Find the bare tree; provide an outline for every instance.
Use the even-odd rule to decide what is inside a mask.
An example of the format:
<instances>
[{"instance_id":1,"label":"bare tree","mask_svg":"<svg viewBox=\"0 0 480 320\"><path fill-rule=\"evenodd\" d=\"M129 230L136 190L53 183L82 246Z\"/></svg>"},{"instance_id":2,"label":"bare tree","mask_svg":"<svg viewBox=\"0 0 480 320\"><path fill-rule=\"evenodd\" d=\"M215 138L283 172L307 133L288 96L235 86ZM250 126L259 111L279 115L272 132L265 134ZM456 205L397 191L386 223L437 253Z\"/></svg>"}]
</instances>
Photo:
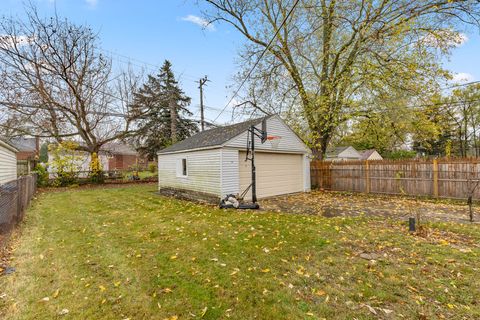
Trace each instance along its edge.
<instances>
[{"instance_id":1,"label":"bare tree","mask_svg":"<svg viewBox=\"0 0 480 320\"><path fill-rule=\"evenodd\" d=\"M311 146L318 157L322 158L331 139L339 125L347 120L359 107L359 101L368 101L372 96L386 95L393 90L401 90L407 95L417 95L436 82L437 77L446 75L437 63L439 54L446 54L463 39L459 29L466 25L478 25L480 13L480 2L470 0L466 1L356 0L337 1L333 0L204 0L210 5L204 15L213 23L218 21L230 24L248 40L240 54L240 62L246 71L239 77L244 79L263 51L268 50L248 82L259 93L256 98L263 97L262 108L271 108L270 112L290 112L289 108L294 108L293 114L302 120L308 129ZM270 38L276 34L273 44L269 46ZM288 15L295 4L293 14Z\"/></svg>"},{"instance_id":2,"label":"bare tree","mask_svg":"<svg viewBox=\"0 0 480 320\"><path fill-rule=\"evenodd\" d=\"M45 137L52 137L58 142L73 138L81 140L80 148L91 153L97 152L108 142L125 137L132 133L131 122L132 118L128 110L132 90L136 87L138 79L131 70L114 76L111 59L100 52L98 36L89 27L74 24L57 16L47 19L40 17L35 7L31 5L27 8L25 21L5 16L0 21L0 105L11 114L10 120L3 123L5 129L15 129L22 133L27 133ZM12 119L20 120L24 125L15 128L11 127Z\"/></svg>"}]
</instances>

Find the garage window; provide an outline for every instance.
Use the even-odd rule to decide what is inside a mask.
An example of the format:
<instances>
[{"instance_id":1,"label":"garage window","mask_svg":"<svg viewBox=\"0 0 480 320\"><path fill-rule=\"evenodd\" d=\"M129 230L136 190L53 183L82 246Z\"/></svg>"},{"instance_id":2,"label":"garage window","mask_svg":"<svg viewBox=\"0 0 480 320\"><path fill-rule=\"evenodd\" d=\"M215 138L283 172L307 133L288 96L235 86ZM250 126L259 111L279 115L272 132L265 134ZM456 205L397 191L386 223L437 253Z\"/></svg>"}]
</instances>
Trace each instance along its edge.
<instances>
[{"instance_id":1,"label":"garage window","mask_svg":"<svg viewBox=\"0 0 480 320\"><path fill-rule=\"evenodd\" d=\"M187 161L184 157L182 160L182 176L187 176Z\"/></svg>"},{"instance_id":2,"label":"garage window","mask_svg":"<svg viewBox=\"0 0 480 320\"><path fill-rule=\"evenodd\" d=\"M188 168L187 159L185 158L180 158L182 159L178 159L177 166L177 176L182 177L187 177L188 175Z\"/></svg>"}]
</instances>

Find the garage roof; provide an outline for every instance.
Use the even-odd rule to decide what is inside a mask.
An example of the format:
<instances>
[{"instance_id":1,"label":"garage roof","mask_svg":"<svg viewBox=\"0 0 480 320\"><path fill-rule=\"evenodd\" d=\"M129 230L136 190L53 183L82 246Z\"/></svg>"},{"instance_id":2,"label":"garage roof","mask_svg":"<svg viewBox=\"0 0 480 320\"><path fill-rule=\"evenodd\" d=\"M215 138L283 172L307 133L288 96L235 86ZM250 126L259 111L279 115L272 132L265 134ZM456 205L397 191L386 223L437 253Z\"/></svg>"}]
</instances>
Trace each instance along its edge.
<instances>
[{"instance_id":1,"label":"garage roof","mask_svg":"<svg viewBox=\"0 0 480 320\"><path fill-rule=\"evenodd\" d=\"M209 147L220 146L244 132L251 126L261 123L262 119L267 119L272 116L268 116L239 123L233 125L220 127L200 132L186 139L164 149L157 153L160 154L183 151L204 148Z\"/></svg>"},{"instance_id":2,"label":"garage roof","mask_svg":"<svg viewBox=\"0 0 480 320\"><path fill-rule=\"evenodd\" d=\"M16 153L16 152L20 151L17 148L10 143L9 143L7 139L0 136L0 146L2 146Z\"/></svg>"}]
</instances>

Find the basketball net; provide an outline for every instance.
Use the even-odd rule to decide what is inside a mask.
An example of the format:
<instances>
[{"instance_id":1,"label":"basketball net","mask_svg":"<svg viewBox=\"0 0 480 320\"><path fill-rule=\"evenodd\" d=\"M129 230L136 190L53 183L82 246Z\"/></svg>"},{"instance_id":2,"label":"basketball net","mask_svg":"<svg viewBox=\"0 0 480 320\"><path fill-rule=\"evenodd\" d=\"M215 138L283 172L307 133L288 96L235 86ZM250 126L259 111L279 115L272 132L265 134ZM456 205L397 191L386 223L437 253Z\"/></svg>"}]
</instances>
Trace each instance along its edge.
<instances>
[{"instance_id":1,"label":"basketball net","mask_svg":"<svg viewBox=\"0 0 480 320\"><path fill-rule=\"evenodd\" d=\"M281 140L281 136L267 136L267 140L271 145L272 149L277 149Z\"/></svg>"}]
</instances>

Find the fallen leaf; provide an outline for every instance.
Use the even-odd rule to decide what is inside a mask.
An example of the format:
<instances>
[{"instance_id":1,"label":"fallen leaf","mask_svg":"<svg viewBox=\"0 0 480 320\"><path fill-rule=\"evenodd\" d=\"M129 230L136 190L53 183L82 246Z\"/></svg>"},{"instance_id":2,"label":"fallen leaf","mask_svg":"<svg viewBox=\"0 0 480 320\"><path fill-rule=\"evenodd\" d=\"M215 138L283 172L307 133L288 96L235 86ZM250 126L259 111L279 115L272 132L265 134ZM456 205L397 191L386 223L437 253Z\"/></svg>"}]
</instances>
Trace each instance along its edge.
<instances>
[{"instance_id":1,"label":"fallen leaf","mask_svg":"<svg viewBox=\"0 0 480 320\"><path fill-rule=\"evenodd\" d=\"M204 309L203 307L200 317L203 318L207 312L208 308L209 307L205 307Z\"/></svg>"}]
</instances>

